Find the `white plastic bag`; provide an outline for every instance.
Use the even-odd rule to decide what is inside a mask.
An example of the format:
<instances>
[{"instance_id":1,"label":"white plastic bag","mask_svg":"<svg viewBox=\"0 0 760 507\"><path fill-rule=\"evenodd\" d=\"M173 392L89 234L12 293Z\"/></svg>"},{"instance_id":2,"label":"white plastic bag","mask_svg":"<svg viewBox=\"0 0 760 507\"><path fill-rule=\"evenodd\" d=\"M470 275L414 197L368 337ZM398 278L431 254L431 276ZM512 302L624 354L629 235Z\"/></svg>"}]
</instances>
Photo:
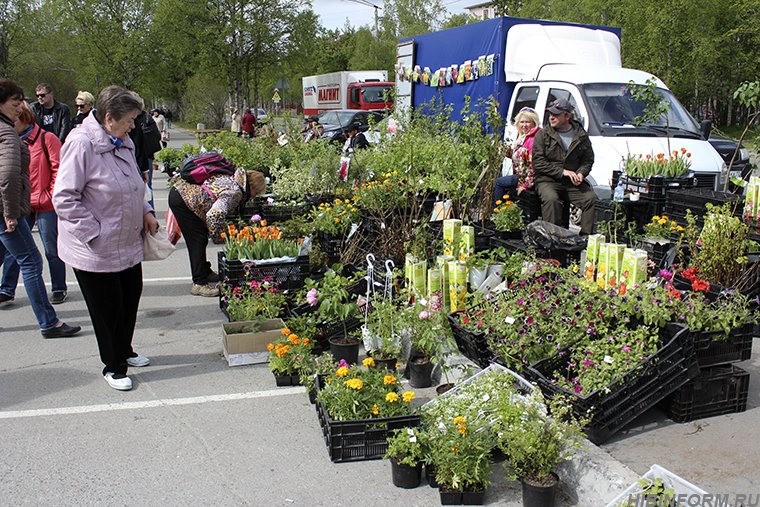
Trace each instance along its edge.
<instances>
[{"instance_id":1,"label":"white plastic bag","mask_svg":"<svg viewBox=\"0 0 760 507\"><path fill-rule=\"evenodd\" d=\"M175 251L176 247L169 241L167 232L164 230L158 230L154 236L149 233L145 233L144 238L144 260L147 261L161 260L166 259L169 255Z\"/></svg>"}]
</instances>

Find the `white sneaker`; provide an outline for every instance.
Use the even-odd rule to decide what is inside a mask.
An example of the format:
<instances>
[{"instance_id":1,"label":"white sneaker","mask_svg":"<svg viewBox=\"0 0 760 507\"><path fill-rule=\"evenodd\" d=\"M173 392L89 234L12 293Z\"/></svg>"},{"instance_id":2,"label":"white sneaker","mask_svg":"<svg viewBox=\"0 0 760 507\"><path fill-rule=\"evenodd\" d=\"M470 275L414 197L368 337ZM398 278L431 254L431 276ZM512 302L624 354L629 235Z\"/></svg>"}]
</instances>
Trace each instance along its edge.
<instances>
[{"instance_id":1,"label":"white sneaker","mask_svg":"<svg viewBox=\"0 0 760 507\"><path fill-rule=\"evenodd\" d=\"M112 388L123 391L127 391L132 389L132 380L126 375L122 374L107 372L104 376L105 379Z\"/></svg>"},{"instance_id":2,"label":"white sneaker","mask_svg":"<svg viewBox=\"0 0 760 507\"><path fill-rule=\"evenodd\" d=\"M215 284L209 283L201 285L193 283L191 290L192 295L207 297L216 297L220 295L220 290Z\"/></svg>"},{"instance_id":3,"label":"white sneaker","mask_svg":"<svg viewBox=\"0 0 760 507\"><path fill-rule=\"evenodd\" d=\"M150 365L150 359L142 355L138 354L137 356L132 357L128 357L126 361L129 366L136 367L142 367Z\"/></svg>"}]
</instances>

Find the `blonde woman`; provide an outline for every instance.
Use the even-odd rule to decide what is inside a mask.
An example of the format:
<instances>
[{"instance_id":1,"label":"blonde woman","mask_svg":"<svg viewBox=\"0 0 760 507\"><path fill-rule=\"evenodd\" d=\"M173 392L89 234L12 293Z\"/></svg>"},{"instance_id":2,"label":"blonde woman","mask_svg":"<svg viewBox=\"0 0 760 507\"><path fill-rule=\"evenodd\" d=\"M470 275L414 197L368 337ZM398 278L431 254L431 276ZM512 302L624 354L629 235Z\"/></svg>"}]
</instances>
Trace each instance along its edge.
<instances>
[{"instance_id":1,"label":"blonde woman","mask_svg":"<svg viewBox=\"0 0 760 507\"><path fill-rule=\"evenodd\" d=\"M77 109L77 113L73 121L73 129L80 125L89 114L93 108L95 103L95 98L90 92L84 91L79 91L75 100L75 104Z\"/></svg>"},{"instance_id":2,"label":"blonde woman","mask_svg":"<svg viewBox=\"0 0 760 507\"><path fill-rule=\"evenodd\" d=\"M534 173L532 163L533 142L536 134L540 129L538 125L538 116L534 109L526 107L520 110L515 118L515 122L518 127L518 137L508 151L512 161L513 174L497 178L494 194L494 201L499 200L507 193L514 199L525 190L531 189L534 184Z\"/></svg>"}]
</instances>

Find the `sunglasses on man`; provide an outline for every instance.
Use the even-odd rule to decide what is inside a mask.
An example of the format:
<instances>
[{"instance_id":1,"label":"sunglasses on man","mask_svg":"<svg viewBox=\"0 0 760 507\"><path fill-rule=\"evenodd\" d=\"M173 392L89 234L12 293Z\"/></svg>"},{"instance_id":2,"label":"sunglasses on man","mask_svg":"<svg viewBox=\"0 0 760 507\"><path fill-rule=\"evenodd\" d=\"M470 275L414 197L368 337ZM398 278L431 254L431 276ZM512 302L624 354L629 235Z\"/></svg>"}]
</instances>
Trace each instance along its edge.
<instances>
[{"instance_id":1,"label":"sunglasses on man","mask_svg":"<svg viewBox=\"0 0 760 507\"><path fill-rule=\"evenodd\" d=\"M36 95L37 98L42 98L46 97L47 93L39 93L37 94Z\"/></svg>"}]
</instances>

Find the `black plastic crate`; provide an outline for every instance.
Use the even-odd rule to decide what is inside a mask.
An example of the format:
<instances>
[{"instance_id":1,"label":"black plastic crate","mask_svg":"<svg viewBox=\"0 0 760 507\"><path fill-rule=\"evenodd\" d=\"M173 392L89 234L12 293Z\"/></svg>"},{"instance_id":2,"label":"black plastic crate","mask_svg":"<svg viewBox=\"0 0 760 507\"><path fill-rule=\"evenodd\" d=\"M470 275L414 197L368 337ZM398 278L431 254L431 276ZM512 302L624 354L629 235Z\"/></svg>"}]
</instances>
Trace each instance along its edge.
<instances>
[{"instance_id":1,"label":"black plastic crate","mask_svg":"<svg viewBox=\"0 0 760 507\"><path fill-rule=\"evenodd\" d=\"M723 335L723 331L690 331L690 337L693 342L699 366L702 368L747 360L751 358L754 324L750 323L732 330L727 339L723 340L713 340L717 336Z\"/></svg>"},{"instance_id":2,"label":"black plastic crate","mask_svg":"<svg viewBox=\"0 0 760 507\"><path fill-rule=\"evenodd\" d=\"M269 224L285 222L297 216L307 214L311 209L312 205L308 203L292 205L275 204L264 203L261 208L261 215Z\"/></svg>"},{"instance_id":3,"label":"black plastic crate","mask_svg":"<svg viewBox=\"0 0 760 507\"><path fill-rule=\"evenodd\" d=\"M748 397L750 374L744 370L733 365L724 365L703 369L700 375L680 388L671 396L665 400L664 407L669 418L675 422L684 423L699 419L726 414L742 412L746 410Z\"/></svg>"},{"instance_id":4,"label":"black plastic crate","mask_svg":"<svg viewBox=\"0 0 760 507\"><path fill-rule=\"evenodd\" d=\"M488 345L486 337L484 333L475 333L463 327L460 323L460 316L469 313L466 311L457 311L448 315L449 324L450 324L455 341L459 350L463 355L482 368L486 367L493 361L493 354Z\"/></svg>"},{"instance_id":5,"label":"black plastic crate","mask_svg":"<svg viewBox=\"0 0 760 507\"><path fill-rule=\"evenodd\" d=\"M316 409L319 421L331 461L335 463L383 459L388 447L387 439L395 430L410 427L418 427L420 423L420 415L413 415L346 421L334 421L327 412L321 402L317 401ZM324 381L323 377L317 376L317 390L321 389Z\"/></svg>"},{"instance_id":6,"label":"black plastic crate","mask_svg":"<svg viewBox=\"0 0 760 507\"><path fill-rule=\"evenodd\" d=\"M333 262L339 261L344 245L344 235L336 235L330 234L320 231L318 231L316 235L316 239L322 252Z\"/></svg>"},{"instance_id":7,"label":"black plastic crate","mask_svg":"<svg viewBox=\"0 0 760 507\"><path fill-rule=\"evenodd\" d=\"M591 421L585 430L590 440L599 446L637 417L698 375L699 371L692 342L689 338L688 329L682 325L670 323L660 330L661 348L646 361L642 362L606 387L583 396L557 386L552 380L554 372L563 368L569 356L566 350L528 367L531 377L536 379L542 390L548 396L563 395L571 401L575 413L579 416L585 416L591 411Z\"/></svg>"},{"instance_id":8,"label":"black plastic crate","mask_svg":"<svg viewBox=\"0 0 760 507\"><path fill-rule=\"evenodd\" d=\"M222 250L218 254L218 273L221 281L229 286L236 286L252 280L259 281L268 280L280 290L294 290L302 287L306 278L310 275L309 256L299 256L295 260L275 263L258 264L253 261L227 260Z\"/></svg>"},{"instance_id":9,"label":"black plastic crate","mask_svg":"<svg viewBox=\"0 0 760 507\"><path fill-rule=\"evenodd\" d=\"M639 178L623 175L621 178L626 192L637 192L641 194L642 198L646 195L649 199L665 201L668 193L674 190L684 188L691 188L698 184L698 180L693 176L674 177L654 176L646 178Z\"/></svg>"}]
</instances>

